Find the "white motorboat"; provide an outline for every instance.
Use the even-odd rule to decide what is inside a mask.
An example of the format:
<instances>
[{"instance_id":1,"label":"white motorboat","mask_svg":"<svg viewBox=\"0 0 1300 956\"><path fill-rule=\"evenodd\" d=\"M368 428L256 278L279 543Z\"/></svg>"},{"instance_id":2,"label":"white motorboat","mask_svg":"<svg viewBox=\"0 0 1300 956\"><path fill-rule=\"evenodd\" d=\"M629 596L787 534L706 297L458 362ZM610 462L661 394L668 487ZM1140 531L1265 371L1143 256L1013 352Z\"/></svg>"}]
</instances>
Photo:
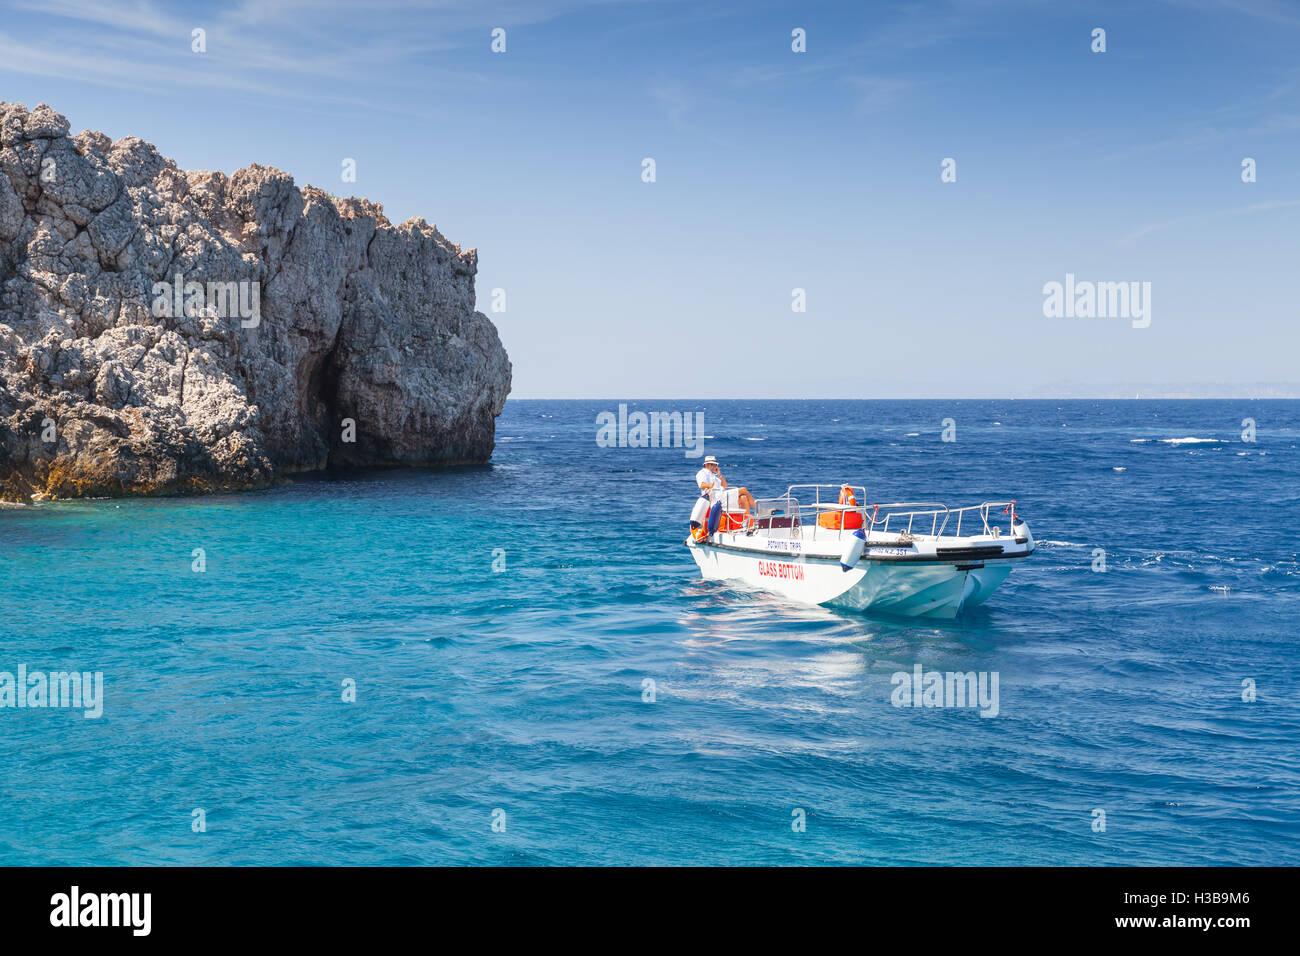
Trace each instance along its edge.
<instances>
[{"instance_id":1,"label":"white motorboat","mask_svg":"<svg viewBox=\"0 0 1300 956\"><path fill-rule=\"evenodd\" d=\"M685 541L706 579L740 581L805 603L875 610L908 617L953 618L965 609L984 602L1008 576L1014 564L1033 553L1035 543L1026 524L1015 511L1015 501L992 501L961 508L923 502L857 505L867 498L862 486L830 485L792 485L782 498L756 500L752 515L724 512L717 503L708 511L706 524Z\"/></svg>"}]
</instances>

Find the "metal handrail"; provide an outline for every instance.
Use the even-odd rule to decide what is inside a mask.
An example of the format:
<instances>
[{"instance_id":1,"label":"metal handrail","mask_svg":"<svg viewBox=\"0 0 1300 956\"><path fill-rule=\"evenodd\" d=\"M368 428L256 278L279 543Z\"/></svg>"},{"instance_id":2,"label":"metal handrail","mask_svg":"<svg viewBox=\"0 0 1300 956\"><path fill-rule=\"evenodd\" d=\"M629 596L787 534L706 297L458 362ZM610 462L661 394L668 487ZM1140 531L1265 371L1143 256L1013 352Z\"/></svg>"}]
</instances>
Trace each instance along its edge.
<instances>
[{"instance_id":1,"label":"metal handrail","mask_svg":"<svg viewBox=\"0 0 1300 956\"><path fill-rule=\"evenodd\" d=\"M931 536L941 536L949 521L950 509L946 505L936 502L897 502L888 504L874 505L870 530L875 530L877 524L882 524L881 531L888 534L890 521L896 517L900 520L905 515L908 519L908 525L904 532L911 535L916 516L932 516ZM944 516L942 525L938 520L940 513ZM881 511L885 512L883 519L879 516Z\"/></svg>"},{"instance_id":2,"label":"metal handrail","mask_svg":"<svg viewBox=\"0 0 1300 956\"><path fill-rule=\"evenodd\" d=\"M814 541L820 527L815 517L828 511L855 512L863 517L863 528L869 534L878 531L888 536L892 524L901 523L906 517L907 525L899 531L900 535L913 535L919 519L931 518L929 537L943 537L956 514L957 522L952 536L961 537L967 511L975 511L984 535L995 535L996 522L989 525L989 512L1000 507L1009 515L1010 529L1014 532L1015 501L988 501L955 509L941 502L923 501L899 501L875 505L840 505L839 501L822 502L822 489L833 490L838 497L842 484L789 485L783 496L772 498L754 498L755 512L762 506L767 508L767 515L754 515L756 527L762 527L765 518L769 532L774 526L778 508L781 518L789 518L790 533L797 536L806 520L812 524ZM860 501L866 501L866 489L861 485L849 485ZM805 503L793 493L810 491L813 502ZM827 529L839 536L845 530L841 528Z\"/></svg>"},{"instance_id":3,"label":"metal handrail","mask_svg":"<svg viewBox=\"0 0 1300 956\"><path fill-rule=\"evenodd\" d=\"M864 520L863 528L868 534L877 531L888 535L891 524L907 518L907 526L897 533L909 535L913 534L917 521L927 516L931 517L930 537L942 537L956 514L954 537L960 537L964 517L967 512L977 512L984 535L993 535L994 531L988 520L991 509L1002 507L1014 525L1016 501L990 501L955 509L938 502L896 502L883 504L841 505L837 501L822 503L821 489L833 489L837 496L842 484L802 484L789 486L785 495L772 498L755 499L756 512L759 505L769 506L768 515L755 516L759 528L766 517L768 530L773 528L777 506L783 510L781 516L790 518L792 534L801 529L805 518L811 519L814 541L819 527L815 517L828 511L853 512L861 514ZM811 504L804 504L793 493L798 489L811 489L814 500ZM860 486L849 487L865 501L865 488ZM842 533L842 529L832 529L837 536Z\"/></svg>"}]
</instances>

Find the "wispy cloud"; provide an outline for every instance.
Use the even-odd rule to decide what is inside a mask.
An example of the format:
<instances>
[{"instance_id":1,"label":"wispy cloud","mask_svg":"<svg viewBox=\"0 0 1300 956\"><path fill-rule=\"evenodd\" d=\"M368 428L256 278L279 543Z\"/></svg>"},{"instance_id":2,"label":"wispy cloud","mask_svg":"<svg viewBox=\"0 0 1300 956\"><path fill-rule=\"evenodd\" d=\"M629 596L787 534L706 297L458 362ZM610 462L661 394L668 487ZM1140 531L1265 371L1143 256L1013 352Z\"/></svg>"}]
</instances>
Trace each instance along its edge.
<instances>
[{"instance_id":1,"label":"wispy cloud","mask_svg":"<svg viewBox=\"0 0 1300 956\"><path fill-rule=\"evenodd\" d=\"M691 105L691 96L685 83L677 79L661 81L651 89L651 97L662 109L674 126L681 127L686 113Z\"/></svg>"},{"instance_id":2,"label":"wispy cloud","mask_svg":"<svg viewBox=\"0 0 1300 956\"><path fill-rule=\"evenodd\" d=\"M1165 0L1165 2L1184 7L1191 7L1206 10L1224 10L1277 24L1294 27L1300 27L1300 12L1293 3L1282 0Z\"/></svg>"},{"instance_id":3,"label":"wispy cloud","mask_svg":"<svg viewBox=\"0 0 1300 956\"><path fill-rule=\"evenodd\" d=\"M1300 199L1294 200L1273 200L1253 204L1228 210L1226 214L1235 215L1250 214L1300 206Z\"/></svg>"},{"instance_id":4,"label":"wispy cloud","mask_svg":"<svg viewBox=\"0 0 1300 956\"><path fill-rule=\"evenodd\" d=\"M517 26L545 21L599 0L559 0L539 3L505 2L382 0L362 6L351 0L248 0L190 11L177 5L162 6L147 0L13 0L11 7L39 20L40 30L24 30L14 17L6 19L12 34L0 34L0 76L7 71L96 82L131 90L186 87L216 88L286 99L308 99L412 112L409 107L384 103L382 92L413 80L426 89L453 89L461 93L488 82L488 73L456 67L446 54L488 45L492 25ZM206 31L206 52L191 51L193 29ZM13 38L18 33L39 36L39 40ZM364 87L372 96L358 95Z\"/></svg>"},{"instance_id":5,"label":"wispy cloud","mask_svg":"<svg viewBox=\"0 0 1300 956\"><path fill-rule=\"evenodd\" d=\"M844 82L855 91L855 108L859 113L868 114L888 110L894 106L911 90L916 86L915 81L903 77L885 76L853 76L845 78Z\"/></svg>"},{"instance_id":6,"label":"wispy cloud","mask_svg":"<svg viewBox=\"0 0 1300 956\"><path fill-rule=\"evenodd\" d=\"M1249 215L1289 208L1300 207L1300 199L1292 200L1273 200L1222 210L1193 214L1148 224L1131 233L1120 238L1119 242L1123 245L1131 245L1144 236L1176 227L1205 222L1227 216Z\"/></svg>"},{"instance_id":7,"label":"wispy cloud","mask_svg":"<svg viewBox=\"0 0 1300 956\"><path fill-rule=\"evenodd\" d=\"M161 37L180 37L188 35L193 25L152 3L142 0L127 2L121 0L11 0L10 6L14 9L24 10L76 22L96 24L120 32L143 34Z\"/></svg>"}]
</instances>

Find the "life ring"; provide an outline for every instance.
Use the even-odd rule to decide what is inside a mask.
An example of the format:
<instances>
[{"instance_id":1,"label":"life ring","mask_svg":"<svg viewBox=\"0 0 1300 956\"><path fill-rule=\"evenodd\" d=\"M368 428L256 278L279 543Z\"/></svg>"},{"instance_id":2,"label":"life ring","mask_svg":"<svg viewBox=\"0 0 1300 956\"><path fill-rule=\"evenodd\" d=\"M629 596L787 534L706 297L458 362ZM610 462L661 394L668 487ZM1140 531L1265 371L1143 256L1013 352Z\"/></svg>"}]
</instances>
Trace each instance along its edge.
<instances>
[{"instance_id":1,"label":"life ring","mask_svg":"<svg viewBox=\"0 0 1300 956\"><path fill-rule=\"evenodd\" d=\"M863 524L863 517L860 512L830 511L818 515L818 523L820 527L832 530L851 530L861 528ZM850 486L842 484L838 504L857 507L856 498Z\"/></svg>"}]
</instances>

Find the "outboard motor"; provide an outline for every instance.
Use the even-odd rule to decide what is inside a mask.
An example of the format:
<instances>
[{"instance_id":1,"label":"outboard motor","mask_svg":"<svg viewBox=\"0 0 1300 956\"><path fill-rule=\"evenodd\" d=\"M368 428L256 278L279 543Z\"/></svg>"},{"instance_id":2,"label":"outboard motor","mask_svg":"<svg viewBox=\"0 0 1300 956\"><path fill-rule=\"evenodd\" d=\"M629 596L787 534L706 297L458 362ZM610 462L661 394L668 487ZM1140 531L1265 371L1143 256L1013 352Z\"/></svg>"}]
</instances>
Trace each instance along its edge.
<instances>
[{"instance_id":1,"label":"outboard motor","mask_svg":"<svg viewBox=\"0 0 1300 956\"><path fill-rule=\"evenodd\" d=\"M853 568L861 557L865 548L866 541L864 529L860 528L855 530L841 556L840 563L842 571L847 572Z\"/></svg>"}]
</instances>

